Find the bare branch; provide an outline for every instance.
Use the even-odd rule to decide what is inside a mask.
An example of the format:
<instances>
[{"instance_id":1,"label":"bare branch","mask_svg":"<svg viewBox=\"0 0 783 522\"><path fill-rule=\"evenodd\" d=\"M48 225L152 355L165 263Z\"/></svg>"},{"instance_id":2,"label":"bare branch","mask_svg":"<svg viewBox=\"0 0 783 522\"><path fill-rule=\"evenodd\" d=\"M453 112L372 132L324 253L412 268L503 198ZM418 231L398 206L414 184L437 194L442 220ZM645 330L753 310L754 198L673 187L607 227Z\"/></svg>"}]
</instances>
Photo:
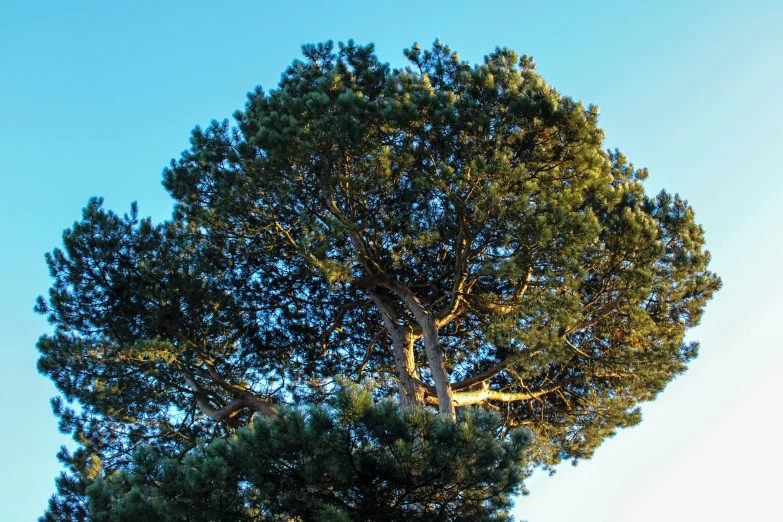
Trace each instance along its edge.
<instances>
[{"instance_id":1,"label":"bare branch","mask_svg":"<svg viewBox=\"0 0 783 522\"><path fill-rule=\"evenodd\" d=\"M343 304L338 311L332 324L329 328L322 333L319 339L322 347L325 349L327 343L330 335L337 329L341 328L343 319L345 315L349 310L365 306L370 304L370 301L356 301Z\"/></svg>"},{"instance_id":2,"label":"bare branch","mask_svg":"<svg viewBox=\"0 0 783 522\"><path fill-rule=\"evenodd\" d=\"M276 412L275 408L268 402L260 399L250 392L234 387L223 381L222 387L227 387L234 390L232 393L233 397L230 403L224 406L218 408L212 405L209 399L209 393L200 386L192 375L187 372L183 372L183 377L191 389L197 405L201 412L212 419L217 422L222 422L230 420L246 409L268 416L274 415Z\"/></svg>"},{"instance_id":3,"label":"bare branch","mask_svg":"<svg viewBox=\"0 0 783 522\"><path fill-rule=\"evenodd\" d=\"M460 220L459 232L455 249L454 274L454 281L452 286L451 295L448 305L436 316L435 323L436 327L440 328L453 320L458 314L459 308L463 299L462 294L465 284L468 269L467 256L467 252L470 247L465 229L464 220Z\"/></svg>"},{"instance_id":4,"label":"bare branch","mask_svg":"<svg viewBox=\"0 0 783 522\"><path fill-rule=\"evenodd\" d=\"M510 365L518 356L514 355L507 358L485 371L474 376L459 382L451 384L451 389L454 391L459 391L492 378Z\"/></svg>"},{"instance_id":5,"label":"bare branch","mask_svg":"<svg viewBox=\"0 0 783 522\"><path fill-rule=\"evenodd\" d=\"M381 329L374 336L369 344L362 362L357 372L358 374L358 378L361 379L364 370L369 361L373 351L374 347L383 335L388 334L387 330Z\"/></svg>"}]
</instances>

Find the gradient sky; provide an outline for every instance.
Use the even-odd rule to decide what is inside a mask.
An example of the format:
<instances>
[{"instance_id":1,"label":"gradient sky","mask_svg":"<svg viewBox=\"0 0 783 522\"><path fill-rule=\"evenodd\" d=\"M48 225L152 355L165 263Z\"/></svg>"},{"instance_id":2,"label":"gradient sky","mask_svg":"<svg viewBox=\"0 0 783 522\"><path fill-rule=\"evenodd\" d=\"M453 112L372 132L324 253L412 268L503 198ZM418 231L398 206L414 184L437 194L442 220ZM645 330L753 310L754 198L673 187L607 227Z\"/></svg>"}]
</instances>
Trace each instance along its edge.
<instances>
[{"instance_id":1,"label":"gradient sky","mask_svg":"<svg viewBox=\"0 0 783 522\"><path fill-rule=\"evenodd\" d=\"M783 171L783 1L538 2L494 0L488 9L467 1L394 2L230 1L51 2L3 0L0 4L0 221L3 225L0 252L0 399L0 521L33 520L43 512L59 467L54 454L67 439L58 433L48 402L55 388L35 371L35 341L50 327L32 312L35 296L46 293L50 282L42 254L59 245L62 231L74 221L91 195L105 196L107 207L124 213L135 199L142 213L158 221L168 218L173 204L160 184L162 168L187 147L191 128L230 116L254 86L274 87L284 67L299 55L300 44L331 39L375 43L379 57L395 66L404 66L401 50L416 41L426 45L438 37L473 63L500 45L534 56L545 79L564 94L600 106L607 147L620 148L636 165L649 167L648 193L664 187L689 199L705 229L715 271L724 278L724 288L708 306L702 325L688 334L703 343L700 358L653 403L643 406L644 422L604 443L591 461L561 466L553 477L539 472L528 483L531 495L517 500L516 518L536 522L603 522L780 520L780 474L783 464L780 388L783 383L783 343L778 329L783 321Z\"/></svg>"}]
</instances>

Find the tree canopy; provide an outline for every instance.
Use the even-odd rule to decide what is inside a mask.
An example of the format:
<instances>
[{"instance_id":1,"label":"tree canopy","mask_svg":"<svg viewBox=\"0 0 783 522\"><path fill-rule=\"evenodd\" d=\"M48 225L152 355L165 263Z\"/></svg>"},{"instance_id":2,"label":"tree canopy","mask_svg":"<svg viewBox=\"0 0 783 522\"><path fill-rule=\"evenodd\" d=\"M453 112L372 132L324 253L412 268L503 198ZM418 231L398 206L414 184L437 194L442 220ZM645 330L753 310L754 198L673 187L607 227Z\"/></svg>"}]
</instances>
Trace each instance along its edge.
<instances>
[{"instance_id":1,"label":"tree canopy","mask_svg":"<svg viewBox=\"0 0 783 522\"><path fill-rule=\"evenodd\" d=\"M523 427L529 436L524 466L550 468L562 460L589 458L597 446L618 429L640 422L639 403L651 400L697 355L697 344L683 340L721 281L709 271L703 231L686 201L664 191L653 197L644 192L645 169L637 169L618 151L605 151L596 107L586 107L553 89L536 73L533 59L500 47L473 66L438 41L427 51L415 45L404 52L410 66L395 70L375 57L373 45L303 45L304 58L287 67L276 90L251 92L244 110L192 133L191 146L164 171L164 185L177 202L172 219L158 225L139 217L136 205L124 216L103 209L101 199L90 200L81 220L64 233L64 246L46 257L55 283L36 308L54 324L55 333L41 337L39 369L53 380L65 397L52 402L64 431L73 433L81 449L61 456L75 476L93 479L132 469L141 445L161 458L181 459L203 454L203 444L243 433L253 418L278 418L293 407L329 403L342 381L373 382L373 400L396 399L403 413L431 409L451 423L462 409L490 409L497 422L493 437L501 442ZM84 495L86 484L64 476L52 512L68 504L68 490Z\"/></svg>"}]
</instances>

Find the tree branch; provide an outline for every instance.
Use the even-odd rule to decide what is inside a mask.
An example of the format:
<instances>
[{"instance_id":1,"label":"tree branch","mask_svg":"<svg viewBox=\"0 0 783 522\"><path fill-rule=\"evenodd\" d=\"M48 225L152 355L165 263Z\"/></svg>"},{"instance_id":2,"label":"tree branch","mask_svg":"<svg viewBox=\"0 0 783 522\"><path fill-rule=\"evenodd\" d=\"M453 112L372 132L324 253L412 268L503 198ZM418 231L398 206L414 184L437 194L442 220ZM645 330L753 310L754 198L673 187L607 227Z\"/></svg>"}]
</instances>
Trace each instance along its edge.
<instances>
[{"instance_id":1,"label":"tree branch","mask_svg":"<svg viewBox=\"0 0 783 522\"><path fill-rule=\"evenodd\" d=\"M323 332L319 338L322 348L325 349L330 335L336 330L341 327L344 316L347 312L349 310L370 304L370 301L356 301L343 304L338 311L332 324L329 328Z\"/></svg>"},{"instance_id":2,"label":"tree branch","mask_svg":"<svg viewBox=\"0 0 783 522\"><path fill-rule=\"evenodd\" d=\"M450 384L453 391L457 391L465 389L471 386L487 380L493 377L502 371L511 364L511 362L518 356L514 355L507 358L485 371L474 376L459 382Z\"/></svg>"},{"instance_id":3,"label":"tree branch","mask_svg":"<svg viewBox=\"0 0 783 522\"><path fill-rule=\"evenodd\" d=\"M357 371L359 380L361 378L364 370L369 361L373 351L374 347L383 335L388 333L387 330L382 328L374 336L369 344L362 362L358 370Z\"/></svg>"},{"instance_id":4,"label":"tree branch","mask_svg":"<svg viewBox=\"0 0 783 522\"><path fill-rule=\"evenodd\" d=\"M187 372L183 372L183 377L191 389L197 405L201 412L212 419L217 422L222 422L230 420L240 413L245 409L249 409L267 416L275 415L276 409L268 402L260 399L250 392L233 386L220 379L219 385L228 391L232 394L232 399L230 403L219 408L212 405L209 399L209 393L200 386L192 375Z\"/></svg>"},{"instance_id":5,"label":"tree branch","mask_svg":"<svg viewBox=\"0 0 783 522\"><path fill-rule=\"evenodd\" d=\"M457 316L460 305L463 299L462 294L464 288L468 265L465 261L467 256L467 251L469 247L466 235L464 221L460 219L459 232L457 242L455 249L454 274L454 281L452 286L451 295L448 305L436 316L435 321L436 328L440 328L450 322Z\"/></svg>"}]
</instances>

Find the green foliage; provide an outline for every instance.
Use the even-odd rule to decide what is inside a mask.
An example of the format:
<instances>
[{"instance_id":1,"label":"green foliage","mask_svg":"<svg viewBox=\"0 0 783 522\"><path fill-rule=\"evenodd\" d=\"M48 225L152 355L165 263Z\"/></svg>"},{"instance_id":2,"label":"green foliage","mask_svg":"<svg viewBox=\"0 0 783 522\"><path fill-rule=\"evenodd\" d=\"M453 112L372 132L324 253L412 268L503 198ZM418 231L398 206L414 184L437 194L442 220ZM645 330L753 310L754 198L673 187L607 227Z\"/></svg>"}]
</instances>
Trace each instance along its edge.
<instances>
[{"instance_id":1,"label":"green foliage","mask_svg":"<svg viewBox=\"0 0 783 522\"><path fill-rule=\"evenodd\" d=\"M116 522L127 521L302 520L321 522L405 521L409 520L456 521L508 520L511 495L520 491L526 434L516 431L505 443L496 444L499 416L476 410L463 413L455 424L424 409L402 413L394 401L373 402L370 391L350 386L339 389L332 403L303 409L283 407L277 416L260 418L228 439L197 447L181 461L164 457L145 447L135 452L130 469L96 481L87 489L88 507L94 522Z\"/></svg>"},{"instance_id":2,"label":"green foliage","mask_svg":"<svg viewBox=\"0 0 783 522\"><path fill-rule=\"evenodd\" d=\"M63 432L72 433L80 448L60 454L70 473L62 477L48 516L77 519L86 517L85 494L91 483L139 468L143 454L183 461L236 435L255 417L255 431L275 419L302 415L300 407L331 401L338 381L375 382L373 402L395 397L405 412L435 407L447 420L474 406L496 412L503 428L492 432L500 445L520 426L530 431L527 466L550 468L562 461L589 458L605 438L640 421L639 403L651 400L696 356L698 344L683 341L721 281L709 270L703 232L687 202L664 191L652 198L643 191L647 170L634 168L619 151L604 151L597 110L560 94L536 74L533 59L500 47L473 66L438 41L429 51L415 45L404 53L411 65L398 71L377 60L372 45L304 45L304 61L293 61L275 90L251 92L233 127L226 120L193 130L190 148L164 172L164 184L177 202L172 220L157 225L139 219L135 203L126 217L104 210L100 199L90 200L81 220L64 233L64 245L46 258L55 281L48 300L40 298L37 308L55 326L54 334L41 337L39 367L64 394L53 402ZM437 431L433 427L423 439L396 437L422 448ZM320 414L310 409L304 425L315 431Z\"/></svg>"}]
</instances>

